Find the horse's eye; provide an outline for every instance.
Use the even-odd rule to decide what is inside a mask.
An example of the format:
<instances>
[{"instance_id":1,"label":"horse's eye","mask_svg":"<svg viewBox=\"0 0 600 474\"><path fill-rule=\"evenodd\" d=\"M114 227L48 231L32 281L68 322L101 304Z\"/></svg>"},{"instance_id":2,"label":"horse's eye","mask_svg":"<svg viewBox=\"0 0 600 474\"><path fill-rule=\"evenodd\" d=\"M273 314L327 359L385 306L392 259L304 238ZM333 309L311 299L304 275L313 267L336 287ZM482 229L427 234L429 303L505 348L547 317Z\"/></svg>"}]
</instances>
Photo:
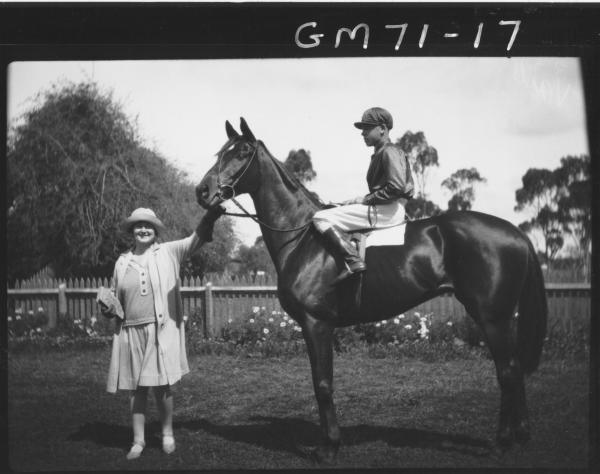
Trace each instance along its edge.
<instances>
[{"instance_id":1,"label":"horse's eye","mask_svg":"<svg viewBox=\"0 0 600 474\"><path fill-rule=\"evenodd\" d=\"M244 144L242 149L242 153L245 155L251 154L253 150L253 148L252 146L248 144Z\"/></svg>"}]
</instances>

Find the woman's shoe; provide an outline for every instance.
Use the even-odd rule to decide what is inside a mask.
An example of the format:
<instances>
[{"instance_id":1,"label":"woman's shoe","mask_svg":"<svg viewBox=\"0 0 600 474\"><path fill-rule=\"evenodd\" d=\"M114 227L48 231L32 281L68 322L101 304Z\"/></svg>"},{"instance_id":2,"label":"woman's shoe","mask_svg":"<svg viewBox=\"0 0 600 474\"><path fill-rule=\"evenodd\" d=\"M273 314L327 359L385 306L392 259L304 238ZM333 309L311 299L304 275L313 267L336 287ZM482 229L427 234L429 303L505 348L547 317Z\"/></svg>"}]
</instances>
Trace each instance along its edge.
<instances>
[{"instance_id":1,"label":"woman's shoe","mask_svg":"<svg viewBox=\"0 0 600 474\"><path fill-rule=\"evenodd\" d=\"M130 450L126 457L128 459L126 460L131 460L136 459L140 457L145 446L145 442L143 441L134 441Z\"/></svg>"},{"instance_id":2,"label":"woman's shoe","mask_svg":"<svg viewBox=\"0 0 600 474\"><path fill-rule=\"evenodd\" d=\"M175 450L175 441L173 435L163 435L162 440L162 447L163 451L167 454L172 454Z\"/></svg>"}]
</instances>

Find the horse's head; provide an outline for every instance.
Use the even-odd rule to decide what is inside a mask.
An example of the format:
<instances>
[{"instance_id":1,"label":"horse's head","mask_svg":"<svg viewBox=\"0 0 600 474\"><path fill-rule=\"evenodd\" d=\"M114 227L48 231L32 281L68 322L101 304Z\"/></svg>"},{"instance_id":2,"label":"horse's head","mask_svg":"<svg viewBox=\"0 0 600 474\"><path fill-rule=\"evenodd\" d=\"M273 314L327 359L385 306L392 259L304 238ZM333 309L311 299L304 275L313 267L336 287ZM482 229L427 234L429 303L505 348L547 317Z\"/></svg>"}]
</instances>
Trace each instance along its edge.
<instances>
[{"instance_id":1,"label":"horse's head","mask_svg":"<svg viewBox=\"0 0 600 474\"><path fill-rule=\"evenodd\" d=\"M215 207L237 195L252 192L256 187L258 182L256 176L258 168L257 163L257 151L258 143L243 117L241 119L241 136L227 120L226 129L228 140L217 155L217 161L206 174L196 188L196 194L198 203L207 209Z\"/></svg>"}]
</instances>

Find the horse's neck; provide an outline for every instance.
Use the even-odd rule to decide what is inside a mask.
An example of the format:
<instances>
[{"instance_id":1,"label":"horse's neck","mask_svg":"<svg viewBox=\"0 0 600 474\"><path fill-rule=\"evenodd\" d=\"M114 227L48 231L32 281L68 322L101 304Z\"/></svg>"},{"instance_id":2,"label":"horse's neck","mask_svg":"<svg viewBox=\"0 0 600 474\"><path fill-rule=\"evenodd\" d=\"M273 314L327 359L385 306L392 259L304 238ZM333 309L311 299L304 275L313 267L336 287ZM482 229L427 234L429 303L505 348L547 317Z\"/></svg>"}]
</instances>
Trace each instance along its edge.
<instances>
[{"instance_id":1,"label":"horse's neck","mask_svg":"<svg viewBox=\"0 0 600 474\"><path fill-rule=\"evenodd\" d=\"M301 188L296 188L281 174L283 173L269 157L265 156L259 160L261 184L257 190L251 194L255 207L258 219L274 229L290 230L307 224L309 228L313 214L319 209L305 194ZM261 226L263 237L268 250L278 271L282 269L288 256L292 252L305 229L283 232L271 230L265 226Z\"/></svg>"}]
</instances>

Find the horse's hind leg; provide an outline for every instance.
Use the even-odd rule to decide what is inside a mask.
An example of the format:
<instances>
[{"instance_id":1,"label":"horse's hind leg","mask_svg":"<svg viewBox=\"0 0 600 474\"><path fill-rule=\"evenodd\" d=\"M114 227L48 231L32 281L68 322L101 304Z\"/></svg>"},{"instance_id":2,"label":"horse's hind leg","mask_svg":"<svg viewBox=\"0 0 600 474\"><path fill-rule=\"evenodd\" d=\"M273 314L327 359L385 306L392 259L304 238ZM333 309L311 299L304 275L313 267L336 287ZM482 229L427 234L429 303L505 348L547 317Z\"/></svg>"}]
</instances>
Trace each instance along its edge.
<instances>
[{"instance_id":1,"label":"horse's hind leg","mask_svg":"<svg viewBox=\"0 0 600 474\"><path fill-rule=\"evenodd\" d=\"M311 366L314 389L319 409L320 423L326 442L318 448L316 454L319 461L331 462L335 459L340 443L340 431L336 416L333 398L333 327L330 323L307 316L303 325L303 331Z\"/></svg>"},{"instance_id":2,"label":"horse's hind leg","mask_svg":"<svg viewBox=\"0 0 600 474\"><path fill-rule=\"evenodd\" d=\"M512 311L504 311L500 313L493 311L484 311L478 310L476 318L483 330L496 367L497 377L501 392L499 424L497 435L497 440L500 446L506 448L510 447L514 440L522 443L528 440L530 435L524 384L524 377L516 355L514 338L511 333L511 323Z\"/></svg>"}]
</instances>

